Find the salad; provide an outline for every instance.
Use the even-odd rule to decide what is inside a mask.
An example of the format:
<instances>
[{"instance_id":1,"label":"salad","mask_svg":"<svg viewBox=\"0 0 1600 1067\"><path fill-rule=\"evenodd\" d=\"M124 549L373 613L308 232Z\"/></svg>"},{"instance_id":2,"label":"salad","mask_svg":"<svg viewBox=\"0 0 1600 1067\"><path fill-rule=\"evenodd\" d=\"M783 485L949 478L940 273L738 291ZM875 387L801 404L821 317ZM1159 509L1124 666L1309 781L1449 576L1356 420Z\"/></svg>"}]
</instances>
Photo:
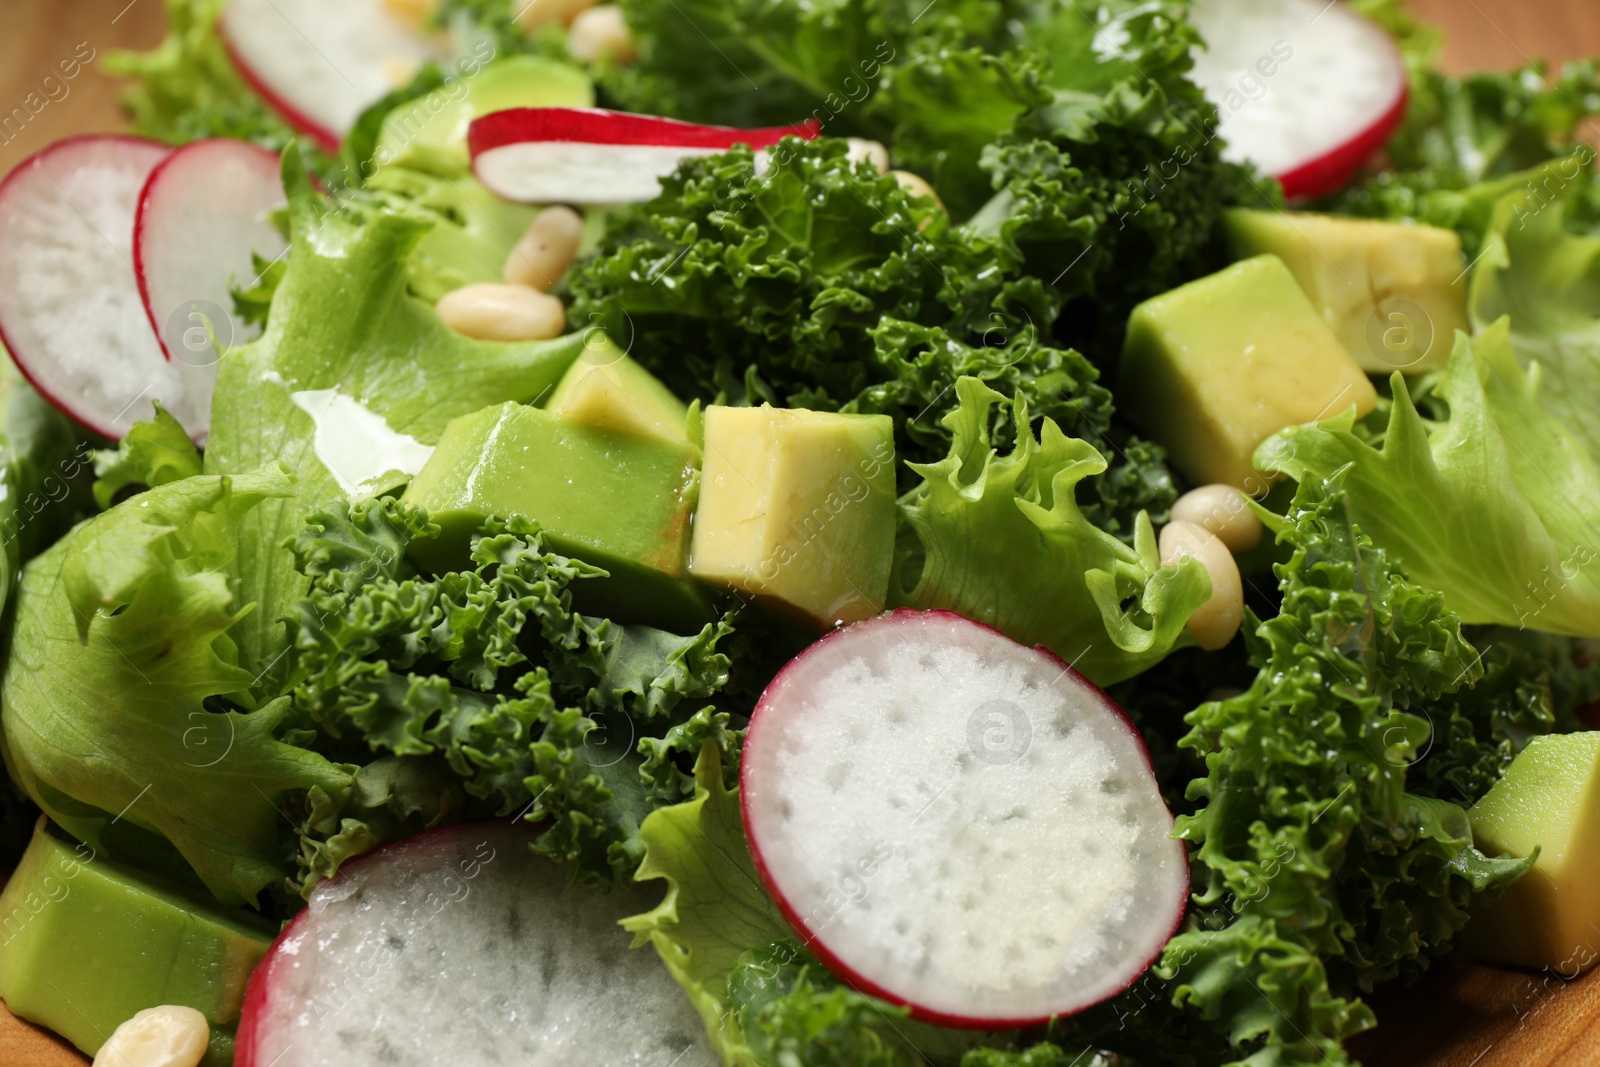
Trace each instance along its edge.
<instances>
[{"instance_id":1,"label":"salad","mask_svg":"<svg viewBox=\"0 0 1600 1067\"><path fill-rule=\"evenodd\" d=\"M3 631L0 994L11 1011L123 1067L488 1063L900 1067L1355 1063L1348 1039L1378 1025L1368 995L1454 957L1575 975L1600 960L1600 730L1600 534L1600 185L1579 128L1600 112L1596 64L1450 77L1434 66L1440 36L1393 0L826 0L167 0L169 35L155 50L106 57L131 88L132 133L51 144L0 183L0 439Z\"/></svg>"}]
</instances>

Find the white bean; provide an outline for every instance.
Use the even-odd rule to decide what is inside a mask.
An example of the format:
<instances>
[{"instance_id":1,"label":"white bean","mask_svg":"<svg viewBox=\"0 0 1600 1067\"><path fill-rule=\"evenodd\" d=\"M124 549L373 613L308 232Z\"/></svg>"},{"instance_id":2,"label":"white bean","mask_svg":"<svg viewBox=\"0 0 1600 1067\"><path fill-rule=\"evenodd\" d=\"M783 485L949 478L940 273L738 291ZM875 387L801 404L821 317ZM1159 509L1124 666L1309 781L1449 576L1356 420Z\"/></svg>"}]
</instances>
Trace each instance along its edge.
<instances>
[{"instance_id":1,"label":"white bean","mask_svg":"<svg viewBox=\"0 0 1600 1067\"><path fill-rule=\"evenodd\" d=\"M1218 538L1231 552L1238 553L1255 548L1260 542L1263 528L1259 519L1249 506L1244 492L1234 486L1216 483L1197 488L1181 496L1171 508L1171 521L1187 522L1202 526Z\"/></svg>"},{"instance_id":2,"label":"white bean","mask_svg":"<svg viewBox=\"0 0 1600 1067\"><path fill-rule=\"evenodd\" d=\"M870 163L880 176L890 172L890 158L887 148L879 142L865 139L851 137L846 139L847 145L847 158L852 161L865 161Z\"/></svg>"},{"instance_id":3,"label":"white bean","mask_svg":"<svg viewBox=\"0 0 1600 1067\"><path fill-rule=\"evenodd\" d=\"M576 258L582 235L583 221L581 216L571 208L558 205L540 211L508 255L503 267L503 279L507 284L522 285L546 292L558 282Z\"/></svg>"},{"instance_id":4,"label":"white bean","mask_svg":"<svg viewBox=\"0 0 1600 1067\"><path fill-rule=\"evenodd\" d=\"M594 62L604 59L616 64L626 64L636 56L637 49L620 7L613 3L586 9L572 20L567 39L567 47L572 56L584 62Z\"/></svg>"},{"instance_id":5,"label":"white bean","mask_svg":"<svg viewBox=\"0 0 1600 1067\"><path fill-rule=\"evenodd\" d=\"M890 172L906 192L914 198L921 197L929 198L941 211L945 210L941 200L930 184L920 176L908 171L895 170Z\"/></svg>"},{"instance_id":6,"label":"white bean","mask_svg":"<svg viewBox=\"0 0 1600 1067\"><path fill-rule=\"evenodd\" d=\"M1159 546L1162 565L1172 565L1187 557L1198 559L1206 569L1212 584L1212 595L1187 619L1187 628L1199 646L1207 650L1217 650L1228 644L1239 629L1243 620L1243 601L1241 577L1236 563L1224 544L1204 527L1190 522L1177 521L1167 524L1160 533Z\"/></svg>"},{"instance_id":7,"label":"white bean","mask_svg":"<svg viewBox=\"0 0 1600 1067\"><path fill-rule=\"evenodd\" d=\"M544 340L559 336L565 328L565 310L560 300L525 286L490 283L480 283L466 286L448 293L439 301L436 309L445 323L462 334L481 340L508 341Z\"/></svg>"},{"instance_id":8,"label":"white bean","mask_svg":"<svg viewBox=\"0 0 1600 1067\"><path fill-rule=\"evenodd\" d=\"M527 33L533 33L550 24L570 25L579 14L593 5L596 0L511 0L514 11L514 21Z\"/></svg>"},{"instance_id":9,"label":"white bean","mask_svg":"<svg viewBox=\"0 0 1600 1067\"><path fill-rule=\"evenodd\" d=\"M190 1006L164 1005L143 1010L120 1024L94 1057L93 1067L196 1067L206 1052L209 1040L209 1027L204 1015Z\"/></svg>"}]
</instances>

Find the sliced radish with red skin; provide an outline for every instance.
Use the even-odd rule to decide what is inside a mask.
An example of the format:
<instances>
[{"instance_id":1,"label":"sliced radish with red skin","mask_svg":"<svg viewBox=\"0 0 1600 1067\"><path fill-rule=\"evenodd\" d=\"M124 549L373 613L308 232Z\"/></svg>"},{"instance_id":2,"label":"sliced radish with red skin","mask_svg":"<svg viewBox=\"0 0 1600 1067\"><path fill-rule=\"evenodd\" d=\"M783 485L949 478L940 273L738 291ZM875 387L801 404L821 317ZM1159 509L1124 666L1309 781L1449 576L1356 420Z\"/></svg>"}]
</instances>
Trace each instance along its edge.
<instances>
[{"instance_id":1,"label":"sliced radish with red skin","mask_svg":"<svg viewBox=\"0 0 1600 1067\"><path fill-rule=\"evenodd\" d=\"M266 218L267 213L285 203L277 154L246 142L224 138L193 142L173 152L148 176L135 218L134 265L148 318L167 359L177 369L192 407L202 418L194 425L184 424L199 440L207 430L219 348L246 343L259 333L259 327L233 321L230 284L250 285L255 279L252 253L272 260L282 255L288 244Z\"/></svg>"},{"instance_id":2,"label":"sliced radish with red skin","mask_svg":"<svg viewBox=\"0 0 1600 1067\"><path fill-rule=\"evenodd\" d=\"M832 633L803 652L775 677L752 714L741 760L741 801L751 856L780 909L808 947L835 973L860 990L907 1007L920 1020L953 1027L1000 1029L1036 1024L1089 1007L1127 988L1146 970L1178 927L1188 894L1188 856L1161 798L1144 744L1120 708L1048 650L1027 647L953 612L901 610Z\"/></svg>"},{"instance_id":3,"label":"sliced radish with red skin","mask_svg":"<svg viewBox=\"0 0 1600 1067\"><path fill-rule=\"evenodd\" d=\"M244 80L287 122L334 153L361 113L429 59L444 60L446 51L388 11L383 0L230 0L217 24L224 44Z\"/></svg>"},{"instance_id":4,"label":"sliced radish with red skin","mask_svg":"<svg viewBox=\"0 0 1600 1067\"><path fill-rule=\"evenodd\" d=\"M202 413L187 400L178 372L165 358L148 322L134 269L132 245L136 207L149 174L172 153L169 146L121 135L92 135L56 142L22 163L0 184L0 335L22 373L52 403L87 429L117 439L137 421L153 416L152 400L158 400L186 426L196 425Z\"/></svg>"},{"instance_id":5,"label":"sliced radish with red skin","mask_svg":"<svg viewBox=\"0 0 1600 1067\"><path fill-rule=\"evenodd\" d=\"M1409 92L1402 56L1386 30L1341 4L1322 0L1197 0L1190 15L1209 47L1195 50L1192 78L1219 110L1219 133L1227 142L1224 159L1251 163L1279 180L1289 198L1312 198L1330 194L1347 184L1367 161L1381 150L1404 117Z\"/></svg>"},{"instance_id":6,"label":"sliced radish with red skin","mask_svg":"<svg viewBox=\"0 0 1600 1067\"><path fill-rule=\"evenodd\" d=\"M534 203L610 204L648 201L660 193L659 181L688 157L718 154L742 143L760 151L790 135L815 140L821 127L814 119L791 126L751 129L696 125L670 119L588 108L520 108L491 113L472 122L468 142L476 176L486 187L507 200Z\"/></svg>"},{"instance_id":7,"label":"sliced radish with red skin","mask_svg":"<svg viewBox=\"0 0 1600 1067\"><path fill-rule=\"evenodd\" d=\"M429 1067L499 1063L538 1067L575 1064L627 1064L642 1067L710 1067L717 1062L695 1009L653 951L633 951L617 920L653 908L655 901L639 886L611 892L567 885L565 870L528 850L532 837L523 826L503 823L460 824L427 833L348 863L335 879L319 885L250 977L237 1033L236 1067Z\"/></svg>"}]
</instances>

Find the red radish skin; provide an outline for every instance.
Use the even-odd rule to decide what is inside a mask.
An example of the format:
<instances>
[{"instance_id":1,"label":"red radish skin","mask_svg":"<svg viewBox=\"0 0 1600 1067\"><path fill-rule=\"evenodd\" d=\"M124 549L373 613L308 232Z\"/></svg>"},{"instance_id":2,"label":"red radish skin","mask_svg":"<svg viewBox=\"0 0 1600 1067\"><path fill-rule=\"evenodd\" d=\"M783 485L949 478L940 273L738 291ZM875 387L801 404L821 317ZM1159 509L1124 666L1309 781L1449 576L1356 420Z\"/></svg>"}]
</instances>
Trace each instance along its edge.
<instances>
[{"instance_id":1,"label":"red radish skin","mask_svg":"<svg viewBox=\"0 0 1600 1067\"><path fill-rule=\"evenodd\" d=\"M188 343L189 336L209 323L223 347L248 342L260 331L232 321L230 284L249 284L254 278L252 252L272 261L283 254L288 244L263 216L285 203L277 154L247 142L228 139L210 139L190 143L176 150L151 173L143 189L135 219L134 267L146 313L167 360L175 366L196 412L208 417L218 354L207 337L200 345ZM189 428L198 441L204 439L209 418Z\"/></svg>"},{"instance_id":2,"label":"red radish skin","mask_svg":"<svg viewBox=\"0 0 1600 1067\"><path fill-rule=\"evenodd\" d=\"M779 910L807 947L828 969L858 991L910 1009L911 1016L923 1022L952 1028L994 1030L1031 1026L1087 1008L1129 988L1143 976L1181 924L1190 888L1186 845L1170 837L1172 822L1163 805L1160 848L1168 852L1167 883L1160 894L1168 914L1156 927L1148 951L1123 968L1116 981L1095 991L1093 999L1057 1006L1048 1011L1008 1014L934 1009L907 996L896 984L866 976L844 951L830 944L788 893L755 828L763 822L757 807L762 801L760 780L768 739L767 724L795 698L784 690L794 682L794 675L808 660L854 639L863 629L918 624L943 625L996 639L1022 654L1025 649L989 626L948 611L903 609L825 635L787 665L766 689L752 715L741 762L740 804L748 843L756 869ZM1096 701L1137 757L1137 765L1154 789L1154 769L1136 727L1116 704L1047 648L1039 646L1024 651L1041 659L1060 680L1067 679L1082 694ZM923 872L919 885L932 885L939 877L933 872ZM915 637L907 637L905 655L918 655ZM786 764L798 758L794 753L785 753ZM781 837L774 833L774 844L782 845ZM828 917L830 924L843 910Z\"/></svg>"},{"instance_id":3,"label":"red radish skin","mask_svg":"<svg viewBox=\"0 0 1600 1067\"><path fill-rule=\"evenodd\" d=\"M1328 195L1345 186L1385 144L1403 119L1408 101L1408 78L1400 52L1387 31L1345 5L1325 0L1197 0L1191 15L1208 46L1194 49L1193 79L1218 108L1224 159L1251 163L1279 180L1287 197L1300 201Z\"/></svg>"},{"instance_id":4,"label":"red radish skin","mask_svg":"<svg viewBox=\"0 0 1600 1067\"><path fill-rule=\"evenodd\" d=\"M335 878L316 887L305 908L286 926L247 983L236 1039L235 1067L410 1067L452 1062L512 1062L541 1067L572 1063L627 1063L642 1067L711 1067L716 1062L701 1018L653 953L628 949L630 939L615 920L653 906L654 898L637 885L609 893L567 885L565 870L527 848L536 835L518 822L456 824L436 829L347 862ZM284 1028L287 1019L310 1013L315 1025ZM466 1036L449 1033L452 1018L464 1022ZM496 951L512 955L504 968L491 958ZM567 1002L540 1000L552 991ZM411 986L405 969L421 970Z\"/></svg>"},{"instance_id":5,"label":"red radish skin","mask_svg":"<svg viewBox=\"0 0 1600 1067\"><path fill-rule=\"evenodd\" d=\"M47 399L76 422L103 436L118 439L134 422L152 415L151 399L158 399L182 420L194 420L176 373L166 362L145 316L132 261L133 218L147 175L172 153L170 146L125 135L86 135L55 142L18 165L0 184L0 337L22 374Z\"/></svg>"},{"instance_id":6,"label":"red radish skin","mask_svg":"<svg viewBox=\"0 0 1600 1067\"><path fill-rule=\"evenodd\" d=\"M790 126L750 129L696 125L669 119L588 108L520 108L491 113L475 120L469 128L468 143L476 176L490 190L511 201L603 204L646 201L659 193L659 181L687 157L720 153L742 143L758 151L772 147L788 135L814 140L821 130L815 119Z\"/></svg>"},{"instance_id":7,"label":"red radish skin","mask_svg":"<svg viewBox=\"0 0 1600 1067\"><path fill-rule=\"evenodd\" d=\"M235 68L256 93L291 126L315 140L325 150L334 154L362 111L397 86L405 70L420 67L424 61L448 59L439 47L388 11L382 0L230 0L218 21L219 34Z\"/></svg>"}]
</instances>

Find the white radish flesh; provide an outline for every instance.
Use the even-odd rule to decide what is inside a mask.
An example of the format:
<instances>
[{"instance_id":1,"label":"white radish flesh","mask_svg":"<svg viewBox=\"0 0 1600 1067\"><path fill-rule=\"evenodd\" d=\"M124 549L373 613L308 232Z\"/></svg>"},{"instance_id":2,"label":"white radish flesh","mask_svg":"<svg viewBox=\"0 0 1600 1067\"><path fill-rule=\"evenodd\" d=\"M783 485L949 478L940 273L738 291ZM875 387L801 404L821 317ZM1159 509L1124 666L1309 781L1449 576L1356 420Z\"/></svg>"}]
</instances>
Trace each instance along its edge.
<instances>
[{"instance_id":1,"label":"white radish flesh","mask_svg":"<svg viewBox=\"0 0 1600 1067\"><path fill-rule=\"evenodd\" d=\"M780 907L808 947L851 985L912 1009L922 1020L955 1026L1005 1028L1070 1014L1123 990L1141 974L1172 935L1184 911L1189 881L1185 846L1170 837L1173 821L1159 793L1142 741L1118 707L1060 660L952 613L901 610L831 634L794 659L769 686L753 714L742 757L741 796L751 854Z\"/></svg>"},{"instance_id":2,"label":"white radish flesh","mask_svg":"<svg viewBox=\"0 0 1600 1067\"><path fill-rule=\"evenodd\" d=\"M529 834L520 827L502 824L464 824L413 838L350 864L336 879L318 887L250 979L238 1035L237 1067L427 1067L498 1063L535 1067L575 1064L706 1067L716 1062L697 1013L653 952L633 951L617 920L652 908L654 901L639 888L609 892L566 885L566 871L528 851Z\"/></svg>"},{"instance_id":3,"label":"white radish flesh","mask_svg":"<svg viewBox=\"0 0 1600 1067\"><path fill-rule=\"evenodd\" d=\"M165 358L149 323L136 279L132 253L135 211L147 177L172 152L168 146L125 136L87 136L57 142L18 166L0 186L0 333L18 366L39 391L75 420L107 437L118 438L136 422L153 416L152 400L159 400L186 426L195 425L201 412L185 398L178 372Z\"/></svg>"},{"instance_id":4,"label":"white radish flesh","mask_svg":"<svg viewBox=\"0 0 1600 1067\"><path fill-rule=\"evenodd\" d=\"M429 59L443 59L445 51L389 10L383 0L230 0L219 22L222 38L241 74L287 122L334 151L364 110L395 88L395 70L415 70Z\"/></svg>"},{"instance_id":5,"label":"white radish flesh","mask_svg":"<svg viewBox=\"0 0 1600 1067\"><path fill-rule=\"evenodd\" d=\"M272 261L283 254L287 244L265 216L284 202L277 155L243 141L215 139L195 142L178 149L152 173L142 194L135 222L134 259L147 314L165 354L179 374L197 421L184 426L199 439L207 431L219 349L248 342L260 329L234 320L230 284L249 286L255 279L252 252Z\"/></svg>"},{"instance_id":6,"label":"white radish flesh","mask_svg":"<svg viewBox=\"0 0 1600 1067\"><path fill-rule=\"evenodd\" d=\"M1195 51L1192 78L1219 110L1221 135L1227 143L1223 158L1251 163L1280 180L1288 197L1315 197L1338 191L1383 145L1403 117L1407 96L1406 74L1396 44L1379 25L1330 0L1197 0L1190 15L1208 45Z\"/></svg>"}]
</instances>

